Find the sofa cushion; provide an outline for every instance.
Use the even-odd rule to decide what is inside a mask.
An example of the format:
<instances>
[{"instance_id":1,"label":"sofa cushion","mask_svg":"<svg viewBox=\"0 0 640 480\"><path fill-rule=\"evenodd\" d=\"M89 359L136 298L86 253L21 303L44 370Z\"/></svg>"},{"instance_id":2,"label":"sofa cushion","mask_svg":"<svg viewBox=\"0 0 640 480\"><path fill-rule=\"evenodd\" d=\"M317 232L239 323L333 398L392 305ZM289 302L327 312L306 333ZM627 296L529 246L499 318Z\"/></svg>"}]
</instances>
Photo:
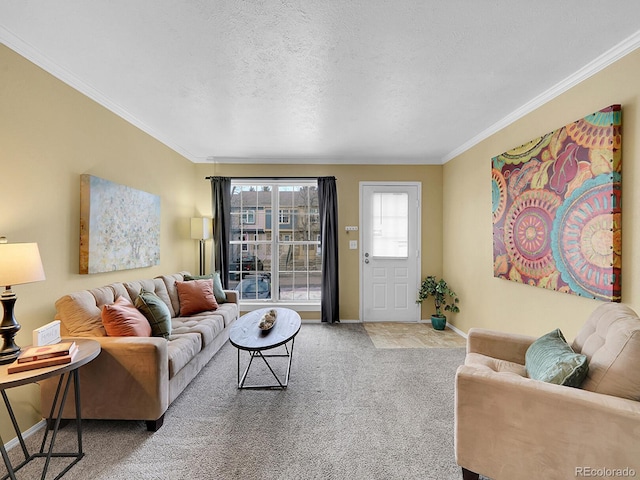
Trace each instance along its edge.
<instances>
[{"instance_id":1,"label":"sofa cushion","mask_svg":"<svg viewBox=\"0 0 640 480\"><path fill-rule=\"evenodd\" d=\"M196 333L186 333L182 334L172 334L167 344L168 348L169 372L169 379L173 378L181 369L191 361L193 357L199 353L201 349L201 337Z\"/></svg>"},{"instance_id":2,"label":"sofa cushion","mask_svg":"<svg viewBox=\"0 0 640 480\"><path fill-rule=\"evenodd\" d=\"M216 313L208 312L186 317L179 317L172 319L172 334L197 333L201 338L201 349L212 343L215 338L224 328L224 322L222 317Z\"/></svg>"},{"instance_id":3,"label":"sofa cushion","mask_svg":"<svg viewBox=\"0 0 640 480\"><path fill-rule=\"evenodd\" d=\"M124 282L124 285L133 303L135 304L135 300L142 290L153 293L164 302L169 310L171 317L176 316L176 312L172 310L171 302L165 283L159 278L155 278L153 279L147 279L134 281Z\"/></svg>"},{"instance_id":4,"label":"sofa cushion","mask_svg":"<svg viewBox=\"0 0 640 480\"><path fill-rule=\"evenodd\" d=\"M214 295L218 304L224 304L227 300L226 295L223 289L219 272L216 272L211 274L205 275L194 276L190 275L184 275L184 280L189 281L201 279L213 279L213 287Z\"/></svg>"},{"instance_id":5,"label":"sofa cushion","mask_svg":"<svg viewBox=\"0 0 640 480\"><path fill-rule=\"evenodd\" d=\"M143 289L136 297L134 301L134 305L147 319L151 327L152 335L161 337L168 338L171 333L171 315L167 304L155 294Z\"/></svg>"},{"instance_id":6,"label":"sofa cushion","mask_svg":"<svg viewBox=\"0 0 640 480\"><path fill-rule=\"evenodd\" d=\"M102 309L101 316L103 324L108 336L130 336L147 337L151 336L151 328L146 318L135 307L126 297L119 296L112 305L104 305Z\"/></svg>"},{"instance_id":7,"label":"sofa cushion","mask_svg":"<svg viewBox=\"0 0 640 480\"><path fill-rule=\"evenodd\" d=\"M588 361L585 355L575 353L566 341L559 328L535 340L527 350L525 357L525 364L527 373L530 378L550 383L575 387L580 386L586 376L588 369Z\"/></svg>"},{"instance_id":8,"label":"sofa cushion","mask_svg":"<svg viewBox=\"0 0 640 480\"><path fill-rule=\"evenodd\" d=\"M113 288L108 286L76 292L63 296L54 303L57 311L55 318L61 321L64 328L62 333L66 333L70 336L107 336L101 317L102 306L105 304L112 304L115 300L115 294Z\"/></svg>"},{"instance_id":9,"label":"sofa cushion","mask_svg":"<svg viewBox=\"0 0 640 480\"><path fill-rule=\"evenodd\" d=\"M626 305L614 303L608 303L600 306L593 312L575 338L573 344L574 349L586 355L589 360L589 371L586 378L581 387L586 390L634 400L640 401L640 332L640 320L635 312Z\"/></svg>"},{"instance_id":10,"label":"sofa cushion","mask_svg":"<svg viewBox=\"0 0 640 480\"><path fill-rule=\"evenodd\" d=\"M177 289L175 283L178 281L184 281L184 275L190 275L190 273L186 271L178 273L163 275L156 277L162 281L165 285L170 301L172 312L172 317L176 317L179 316L180 304Z\"/></svg>"},{"instance_id":11,"label":"sofa cushion","mask_svg":"<svg viewBox=\"0 0 640 480\"><path fill-rule=\"evenodd\" d=\"M223 317L224 322L224 326L229 326L238 316L238 307L236 303L231 303L230 302L219 305L215 312L217 316L218 315Z\"/></svg>"},{"instance_id":12,"label":"sofa cushion","mask_svg":"<svg viewBox=\"0 0 640 480\"><path fill-rule=\"evenodd\" d=\"M121 296L133 303L133 298L129 294L126 288L122 282L116 282L118 283L113 283L107 286L113 291L113 298L114 300ZM96 296L96 300L98 305L102 307L106 304L114 303L112 301L108 301L108 298L102 299Z\"/></svg>"},{"instance_id":13,"label":"sofa cushion","mask_svg":"<svg viewBox=\"0 0 640 480\"><path fill-rule=\"evenodd\" d=\"M180 316L187 316L206 311L212 311L217 309L218 307L213 291L213 283L212 279L203 279L184 282L176 282L176 286L180 303Z\"/></svg>"}]
</instances>

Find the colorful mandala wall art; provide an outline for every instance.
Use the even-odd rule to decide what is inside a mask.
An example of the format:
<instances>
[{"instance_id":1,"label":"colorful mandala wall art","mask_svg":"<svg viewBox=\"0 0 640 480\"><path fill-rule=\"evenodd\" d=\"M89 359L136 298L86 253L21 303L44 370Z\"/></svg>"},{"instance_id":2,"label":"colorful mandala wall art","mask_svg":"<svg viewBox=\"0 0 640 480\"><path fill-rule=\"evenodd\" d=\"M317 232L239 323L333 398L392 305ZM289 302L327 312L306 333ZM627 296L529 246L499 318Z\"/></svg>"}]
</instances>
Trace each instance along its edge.
<instances>
[{"instance_id":1,"label":"colorful mandala wall art","mask_svg":"<svg viewBox=\"0 0 640 480\"><path fill-rule=\"evenodd\" d=\"M612 105L561 128L492 158L492 195L494 276L525 284L605 301L621 301L621 144L622 140L621 105Z\"/></svg>"}]
</instances>

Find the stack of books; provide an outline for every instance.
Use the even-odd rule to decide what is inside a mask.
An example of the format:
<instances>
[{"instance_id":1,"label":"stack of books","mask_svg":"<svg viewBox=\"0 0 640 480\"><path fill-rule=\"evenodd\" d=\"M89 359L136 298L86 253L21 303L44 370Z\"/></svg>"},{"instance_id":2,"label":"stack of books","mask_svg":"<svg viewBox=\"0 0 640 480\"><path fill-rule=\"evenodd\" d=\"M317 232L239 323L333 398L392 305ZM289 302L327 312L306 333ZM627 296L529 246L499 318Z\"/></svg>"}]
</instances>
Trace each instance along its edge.
<instances>
[{"instance_id":1,"label":"stack of books","mask_svg":"<svg viewBox=\"0 0 640 480\"><path fill-rule=\"evenodd\" d=\"M7 370L8 374L21 372L39 368L70 363L79 349L74 341L69 342L63 342L49 345L28 347L22 350L16 361L9 366Z\"/></svg>"}]
</instances>

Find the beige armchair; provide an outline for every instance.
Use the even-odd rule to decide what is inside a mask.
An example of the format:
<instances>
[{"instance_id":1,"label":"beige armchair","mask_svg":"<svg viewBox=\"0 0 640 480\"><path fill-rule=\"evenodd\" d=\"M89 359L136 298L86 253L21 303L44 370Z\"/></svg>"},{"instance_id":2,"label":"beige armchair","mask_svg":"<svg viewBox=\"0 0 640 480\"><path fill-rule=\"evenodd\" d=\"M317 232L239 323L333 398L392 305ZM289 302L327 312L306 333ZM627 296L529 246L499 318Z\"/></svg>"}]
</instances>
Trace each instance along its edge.
<instances>
[{"instance_id":1,"label":"beige armchair","mask_svg":"<svg viewBox=\"0 0 640 480\"><path fill-rule=\"evenodd\" d=\"M640 320L634 311L622 304L603 304L593 312L572 343L573 350L587 356L590 365L587 377L579 389L528 379L524 354L536 338L473 328L469 331L465 364L459 367L456 376L455 405L455 455L464 480L478 479L478 473L496 480L513 480L537 478L564 480L583 477L611 478L640 477Z\"/></svg>"}]
</instances>

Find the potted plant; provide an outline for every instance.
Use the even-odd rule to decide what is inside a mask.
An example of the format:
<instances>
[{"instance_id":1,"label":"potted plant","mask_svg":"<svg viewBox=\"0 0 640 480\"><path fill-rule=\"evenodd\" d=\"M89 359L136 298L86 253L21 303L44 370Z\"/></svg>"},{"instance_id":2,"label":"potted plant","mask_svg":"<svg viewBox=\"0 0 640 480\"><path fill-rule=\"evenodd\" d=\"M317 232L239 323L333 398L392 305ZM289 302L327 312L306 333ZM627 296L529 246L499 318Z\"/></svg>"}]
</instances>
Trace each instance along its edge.
<instances>
[{"instance_id":1,"label":"potted plant","mask_svg":"<svg viewBox=\"0 0 640 480\"><path fill-rule=\"evenodd\" d=\"M459 300L456 294L448 285L444 279L436 280L435 276L427 276L423 281L420 288L416 302L420 304L429 297L433 297L436 313L431 316L431 322L434 329L440 330L444 330L446 323L446 316L441 312L446 311L456 313L460 311L458 304Z\"/></svg>"}]
</instances>

